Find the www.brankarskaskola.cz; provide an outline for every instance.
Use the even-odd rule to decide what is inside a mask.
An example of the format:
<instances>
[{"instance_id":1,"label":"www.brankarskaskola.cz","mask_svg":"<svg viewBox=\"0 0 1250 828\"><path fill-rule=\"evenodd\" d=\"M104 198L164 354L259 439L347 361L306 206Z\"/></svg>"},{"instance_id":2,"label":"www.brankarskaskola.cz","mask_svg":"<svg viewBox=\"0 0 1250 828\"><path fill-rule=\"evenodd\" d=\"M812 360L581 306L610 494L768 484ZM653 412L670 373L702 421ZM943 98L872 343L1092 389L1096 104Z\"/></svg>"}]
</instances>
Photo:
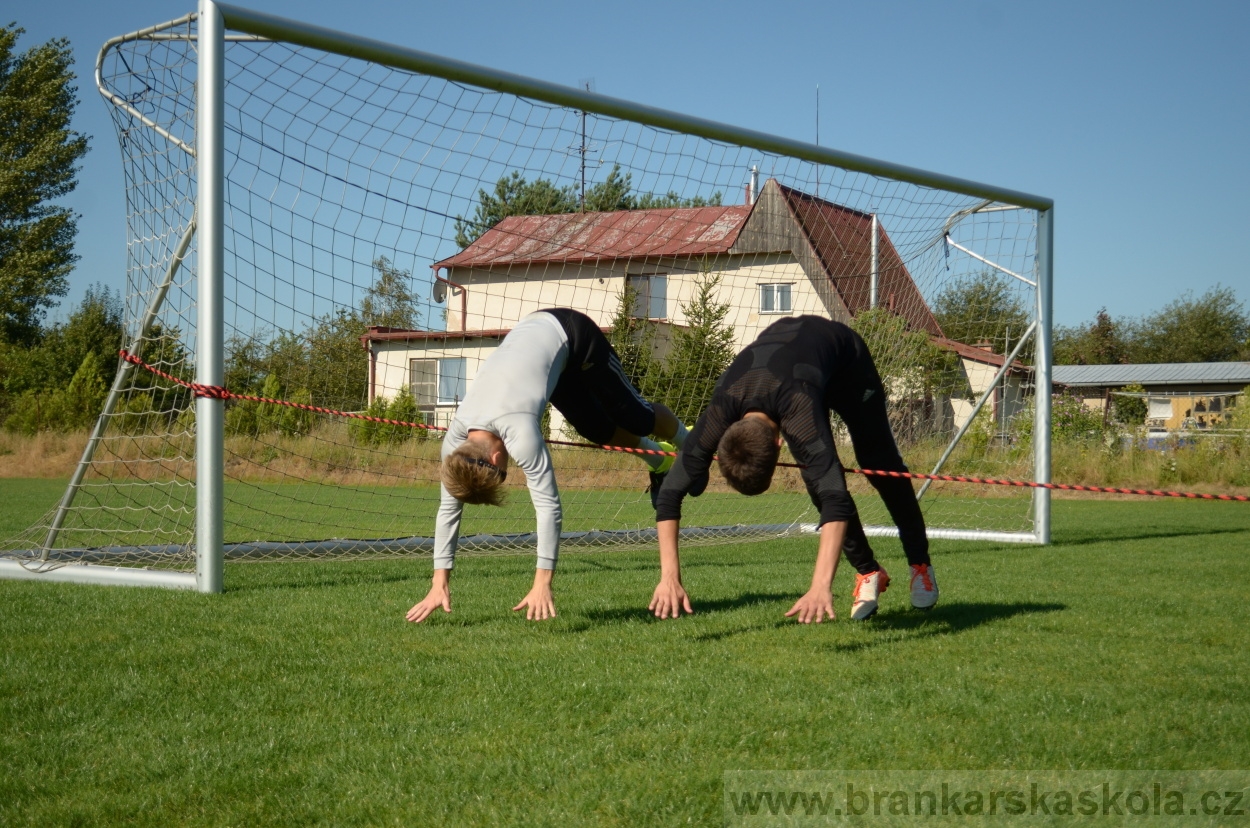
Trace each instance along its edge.
<instances>
[{"instance_id":1,"label":"www.brankarskaskola.cz","mask_svg":"<svg viewBox=\"0 0 1250 828\"><path fill-rule=\"evenodd\" d=\"M1247 804L1241 790L1179 791L1155 783L1146 789L1120 790L1104 782L1100 788L1076 790L1048 789L1033 783L1028 790L961 790L944 783L938 790L889 790L857 788L853 783L847 783L845 792L777 791L755 791L729 792L730 803L736 816L818 815L823 816L1013 816L1032 815L1041 816L1184 815L1247 817Z\"/></svg>"}]
</instances>

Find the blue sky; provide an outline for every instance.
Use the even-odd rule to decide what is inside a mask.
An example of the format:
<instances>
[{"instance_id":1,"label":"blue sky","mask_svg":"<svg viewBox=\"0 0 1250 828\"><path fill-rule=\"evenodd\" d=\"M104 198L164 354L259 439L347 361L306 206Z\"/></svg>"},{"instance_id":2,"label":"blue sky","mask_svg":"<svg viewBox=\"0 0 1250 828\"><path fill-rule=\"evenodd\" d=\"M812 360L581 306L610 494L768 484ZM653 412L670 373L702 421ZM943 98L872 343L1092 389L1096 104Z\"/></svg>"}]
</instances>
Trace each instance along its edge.
<instances>
[{"instance_id":1,"label":"blue sky","mask_svg":"<svg viewBox=\"0 0 1250 828\"><path fill-rule=\"evenodd\" d=\"M591 77L600 93L803 141L816 138L815 88L821 85L820 143L841 150L1050 197L1056 201L1055 314L1059 324L1086 323L1104 305L1115 317L1148 314L1190 289L1198 295L1221 283L1250 306L1250 273L1240 247L1250 225L1250 3L1238 2L931 2L689 3L640 0L624 5L533 0L523 3L325 2L321 0L251 0L238 5L570 86ZM62 35L72 41L82 100L74 128L93 137L76 192L65 201L80 214L77 267L62 314L96 281L121 291L125 277L124 200L120 157L105 104L93 88L94 57L106 39L194 11L194 2L135 0L120 3L15 0L1 17L27 29L19 49Z\"/></svg>"}]
</instances>

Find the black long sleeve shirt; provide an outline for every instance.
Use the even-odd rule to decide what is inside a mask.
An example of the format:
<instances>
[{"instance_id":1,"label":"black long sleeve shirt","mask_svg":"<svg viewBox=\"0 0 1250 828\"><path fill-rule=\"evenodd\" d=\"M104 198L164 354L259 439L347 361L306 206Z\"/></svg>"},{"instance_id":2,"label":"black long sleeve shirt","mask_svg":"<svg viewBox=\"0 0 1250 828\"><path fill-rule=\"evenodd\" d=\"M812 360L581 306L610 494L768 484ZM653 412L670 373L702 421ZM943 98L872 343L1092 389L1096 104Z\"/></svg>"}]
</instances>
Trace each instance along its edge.
<instances>
[{"instance_id":1,"label":"black long sleeve shirt","mask_svg":"<svg viewBox=\"0 0 1250 828\"><path fill-rule=\"evenodd\" d=\"M753 343L742 351L718 381L707 409L701 415L658 496L657 521L681 519L681 502L687 494L697 496L705 490L713 457L723 433L749 411L761 411L778 424L797 462L802 465L801 475L814 505L820 510L821 523L850 519L855 513L854 503L847 491L845 476L835 446L829 420L829 409L837 410L840 402L860 394L883 393L863 339L843 324L812 315L784 318L766 328Z\"/></svg>"}]
</instances>

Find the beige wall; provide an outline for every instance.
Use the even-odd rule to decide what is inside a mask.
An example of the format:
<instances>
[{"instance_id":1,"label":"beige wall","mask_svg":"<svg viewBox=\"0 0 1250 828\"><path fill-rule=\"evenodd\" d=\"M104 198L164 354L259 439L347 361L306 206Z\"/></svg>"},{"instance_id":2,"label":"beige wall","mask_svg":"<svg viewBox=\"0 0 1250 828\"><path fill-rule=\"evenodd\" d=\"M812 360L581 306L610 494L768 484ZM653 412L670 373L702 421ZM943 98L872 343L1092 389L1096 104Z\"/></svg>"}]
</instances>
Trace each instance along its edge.
<instances>
[{"instance_id":1,"label":"beige wall","mask_svg":"<svg viewBox=\"0 0 1250 828\"><path fill-rule=\"evenodd\" d=\"M548 307L571 307L582 311L606 328L617 311L627 275L667 275L667 310L669 322L680 326L687 323L680 306L694 298L695 278L704 264L703 257L654 264L620 261L603 264L520 266L498 271L455 269L446 277L463 287L467 293L462 306L468 311L461 326L462 300L458 290L448 297L448 331L510 328L526 314ZM810 313L828 316L818 296L796 261L787 253L711 257L706 264L723 279L717 293L717 301L730 303L732 309L726 321L734 327L738 349L753 341L761 329L782 316ZM759 314L759 288L760 284L790 284L792 308L789 313Z\"/></svg>"},{"instance_id":2,"label":"beige wall","mask_svg":"<svg viewBox=\"0 0 1250 828\"><path fill-rule=\"evenodd\" d=\"M464 357L467 384L471 384L481 364L498 344L498 340L471 339L462 341L452 340L437 340L433 342L373 342L371 346L375 355L374 396L389 400L409 385L410 369L410 360L416 358ZM446 426L457 407L454 403L436 405L433 425Z\"/></svg>"},{"instance_id":3,"label":"beige wall","mask_svg":"<svg viewBox=\"0 0 1250 828\"><path fill-rule=\"evenodd\" d=\"M972 392L972 401L956 398L951 400L955 428L960 428L971 418L975 402L981 398L999 370L1000 366L978 362L974 360L963 358L961 364ZM998 396L986 402L986 410L990 410L997 421L1002 422L1004 418L1009 419L1022 412L1026 402L1021 378L1008 375L1005 385L1000 380Z\"/></svg>"}]
</instances>

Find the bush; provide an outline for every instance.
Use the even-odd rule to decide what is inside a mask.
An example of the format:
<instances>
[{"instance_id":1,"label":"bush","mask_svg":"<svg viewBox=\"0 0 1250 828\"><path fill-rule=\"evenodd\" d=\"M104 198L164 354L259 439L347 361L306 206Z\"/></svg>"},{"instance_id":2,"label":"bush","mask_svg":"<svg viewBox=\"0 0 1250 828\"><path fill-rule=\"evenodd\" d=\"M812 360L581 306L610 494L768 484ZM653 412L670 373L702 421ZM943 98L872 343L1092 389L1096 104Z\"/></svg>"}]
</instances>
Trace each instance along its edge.
<instances>
[{"instance_id":1,"label":"bush","mask_svg":"<svg viewBox=\"0 0 1250 828\"><path fill-rule=\"evenodd\" d=\"M424 439L427 431L409 426L396 425L353 419L349 426L349 432L354 440L361 445L372 446L403 443L411 439ZM367 416L413 423L424 423L424 419L413 396L407 389L402 389L389 403L385 398L379 397L374 400L363 413Z\"/></svg>"},{"instance_id":2,"label":"bush","mask_svg":"<svg viewBox=\"0 0 1250 828\"><path fill-rule=\"evenodd\" d=\"M1115 395L1113 399L1113 415L1118 423L1128 426L1139 426L1145 423L1148 408L1146 399L1142 397L1134 397ZM1139 384L1135 383L1124 386L1122 391L1130 393L1145 394L1145 388Z\"/></svg>"},{"instance_id":3,"label":"bush","mask_svg":"<svg viewBox=\"0 0 1250 828\"><path fill-rule=\"evenodd\" d=\"M108 389L100 378L100 361L94 352L88 352L65 389L40 391L26 391L18 397L4 423L6 430L32 435L42 431L66 432L92 427L102 410Z\"/></svg>"}]
</instances>

